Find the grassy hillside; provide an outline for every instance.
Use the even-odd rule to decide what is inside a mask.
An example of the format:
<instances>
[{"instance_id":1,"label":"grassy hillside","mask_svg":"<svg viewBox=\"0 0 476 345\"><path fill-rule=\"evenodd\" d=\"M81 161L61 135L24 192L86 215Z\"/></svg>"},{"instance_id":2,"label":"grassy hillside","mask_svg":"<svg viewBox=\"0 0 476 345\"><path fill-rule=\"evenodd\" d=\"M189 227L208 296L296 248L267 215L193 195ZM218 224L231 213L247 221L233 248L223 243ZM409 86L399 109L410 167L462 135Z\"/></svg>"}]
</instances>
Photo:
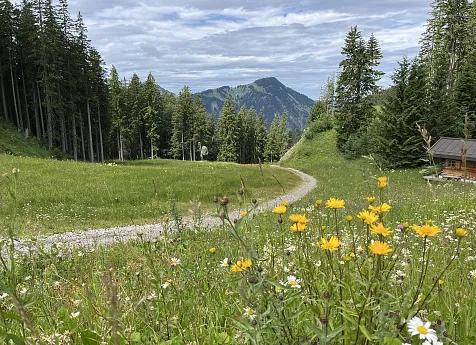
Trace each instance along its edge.
<instances>
[{"instance_id":1,"label":"grassy hillside","mask_svg":"<svg viewBox=\"0 0 476 345\"><path fill-rule=\"evenodd\" d=\"M170 207L170 200L175 198L180 212L185 214L190 206L189 201L201 202L205 211L211 211L213 196L229 195L231 203L238 203L237 192L241 186L241 178L245 181L248 201L254 198L261 200L269 199L299 185L300 178L288 171L275 167L263 166L263 180L258 165L242 166L228 163L190 162L167 160L141 161L128 162L123 165L107 165L6 156L0 156L0 174L11 172L12 168L20 168L18 189L20 206L19 223L21 233L35 234L56 233L68 230L154 222L164 217ZM7 179L3 178L0 182L0 194L5 195L4 204L10 200L6 196ZM0 207L0 219L5 219L9 212L7 207Z\"/></svg>"},{"instance_id":2,"label":"grassy hillside","mask_svg":"<svg viewBox=\"0 0 476 345\"><path fill-rule=\"evenodd\" d=\"M314 192L309 195L309 203L314 199L325 199L331 197L336 197L347 200L346 209L350 212L358 212L367 206L366 197L370 195L378 196L376 181L377 177L384 175L389 178L389 187L385 197L389 199L395 210L392 214L392 220L397 224L402 221L417 221L423 218L446 223L450 217L447 214L455 212L472 212L476 205L476 185L449 182L447 183L427 183L417 169L380 171L378 163L364 158L352 161L346 160L341 156L336 147L336 131L329 131L318 135L312 140L301 140L283 159L279 164L284 167L294 167L318 178L318 186ZM450 222L457 222L453 218Z\"/></svg>"},{"instance_id":3,"label":"grassy hillside","mask_svg":"<svg viewBox=\"0 0 476 345\"><path fill-rule=\"evenodd\" d=\"M51 156L51 152L47 150L33 137L25 139L24 133L18 132L16 128L10 124L0 119L0 155L9 154L7 155L47 158Z\"/></svg>"}]
</instances>

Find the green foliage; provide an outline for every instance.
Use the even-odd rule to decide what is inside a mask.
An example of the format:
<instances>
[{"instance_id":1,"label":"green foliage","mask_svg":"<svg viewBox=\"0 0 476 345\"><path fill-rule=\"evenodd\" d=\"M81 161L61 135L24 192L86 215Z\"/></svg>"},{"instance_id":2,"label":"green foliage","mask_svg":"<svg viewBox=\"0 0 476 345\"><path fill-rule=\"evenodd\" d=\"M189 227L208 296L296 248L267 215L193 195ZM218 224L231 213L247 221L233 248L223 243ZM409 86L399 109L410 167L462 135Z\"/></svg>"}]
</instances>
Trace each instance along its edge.
<instances>
[{"instance_id":1,"label":"green foliage","mask_svg":"<svg viewBox=\"0 0 476 345\"><path fill-rule=\"evenodd\" d=\"M240 142L239 141L239 121L236 112L236 107L230 92L226 98L220 115L218 128L217 131L217 135L219 143L219 147L218 160L228 162L238 162Z\"/></svg>"},{"instance_id":2,"label":"green foliage","mask_svg":"<svg viewBox=\"0 0 476 345\"><path fill-rule=\"evenodd\" d=\"M4 120L0 120L0 156L5 154L9 155L31 157L46 158L50 158L52 154L45 148L43 144L34 137L25 138L25 134L20 132L12 125Z\"/></svg>"},{"instance_id":3,"label":"green foliage","mask_svg":"<svg viewBox=\"0 0 476 345\"><path fill-rule=\"evenodd\" d=\"M365 128L371 121L374 116L374 108L369 96L378 91L376 83L383 75L376 68L382 55L378 44L373 34L367 43L363 39L361 33L355 25L348 33L341 53L346 57L338 66L342 69L337 81L336 96L336 127L339 134L338 145L341 151L352 150L351 156L364 154L366 151L354 151L363 149L365 145L361 145L361 136L365 135ZM351 142L347 144L350 139Z\"/></svg>"},{"instance_id":4,"label":"green foliage","mask_svg":"<svg viewBox=\"0 0 476 345\"><path fill-rule=\"evenodd\" d=\"M279 160L286 152L289 148L290 135L289 130L287 124L288 118L285 112L282 114L276 113L268 134L267 139L265 150L264 155L265 153L266 160L272 163Z\"/></svg>"}]
</instances>

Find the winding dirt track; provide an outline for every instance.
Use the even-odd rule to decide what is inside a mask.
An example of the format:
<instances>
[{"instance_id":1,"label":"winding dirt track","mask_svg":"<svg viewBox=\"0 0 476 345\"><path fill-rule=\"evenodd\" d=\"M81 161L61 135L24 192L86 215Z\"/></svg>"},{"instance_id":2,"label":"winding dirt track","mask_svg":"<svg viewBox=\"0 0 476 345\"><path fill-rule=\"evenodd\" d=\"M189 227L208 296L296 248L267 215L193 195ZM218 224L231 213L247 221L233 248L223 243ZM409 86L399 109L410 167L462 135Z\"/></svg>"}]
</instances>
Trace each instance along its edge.
<instances>
[{"instance_id":1,"label":"winding dirt track","mask_svg":"<svg viewBox=\"0 0 476 345\"><path fill-rule=\"evenodd\" d=\"M72 246L85 247L89 248L98 245L110 245L117 242L135 239L139 236L147 240L151 240L160 237L164 230L164 224L156 223L158 224L138 225L124 226L120 227L96 229L92 229L80 232L69 232L47 236L37 238L37 243L42 244L48 247L56 243L60 243L67 246ZM258 202L258 207L252 211L254 214L270 210L283 201L292 203L307 195L310 191L316 187L317 182L315 178L295 169L287 168L302 179L300 186L290 192L268 201L261 203ZM201 220L200 227L210 229L221 226L222 222L219 218L215 216L205 215ZM194 222L191 217L182 217L183 226L187 228L193 228ZM229 213L230 219L239 218L239 211L234 211ZM26 241L20 240L16 243L18 247L24 247Z\"/></svg>"}]
</instances>

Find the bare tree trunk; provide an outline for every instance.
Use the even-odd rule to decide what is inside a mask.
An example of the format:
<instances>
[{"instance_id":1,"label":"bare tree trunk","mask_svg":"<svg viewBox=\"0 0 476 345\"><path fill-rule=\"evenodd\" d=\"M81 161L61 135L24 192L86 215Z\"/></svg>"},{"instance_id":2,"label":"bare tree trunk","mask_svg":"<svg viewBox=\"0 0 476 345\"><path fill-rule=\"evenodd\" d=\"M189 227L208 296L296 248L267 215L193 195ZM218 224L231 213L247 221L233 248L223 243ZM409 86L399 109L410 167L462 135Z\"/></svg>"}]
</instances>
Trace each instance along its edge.
<instances>
[{"instance_id":1,"label":"bare tree trunk","mask_svg":"<svg viewBox=\"0 0 476 345\"><path fill-rule=\"evenodd\" d=\"M41 132L43 136L45 134L44 119L43 115L41 99L41 95L39 87L39 83L37 80L36 84L37 86L38 100L38 104L40 115Z\"/></svg>"},{"instance_id":2,"label":"bare tree trunk","mask_svg":"<svg viewBox=\"0 0 476 345\"><path fill-rule=\"evenodd\" d=\"M60 108L59 114L60 126L61 143L62 147L62 153L66 155L67 149L66 131L66 127L64 115L64 110ZM58 83L57 88L58 94L58 98L61 99L61 95L59 85Z\"/></svg>"},{"instance_id":3,"label":"bare tree trunk","mask_svg":"<svg viewBox=\"0 0 476 345\"><path fill-rule=\"evenodd\" d=\"M37 103L36 91L33 83L32 81L31 88L32 86L33 103L35 123L36 132L36 136L39 140L40 139L42 134L38 110L38 101Z\"/></svg>"},{"instance_id":4,"label":"bare tree trunk","mask_svg":"<svg viewBox=\"0 0 476 345\"><path fill-rule=\"evenodd\" d=\"M10 53L9 52L10 62L10 74L11 78L12 90L14 105L15 112L16 118L16 125L22 130L23 130L22 126L20 124L20 120L19 115L16 98L15 85L13 72Z\"/></svg>"},{"instance_id":5,"label":"bare tree trunk","mask_svg":"<svg viewBox=\"0 0 476 345\"><path fill-rule=\"evenodd\" d=\"M153 138L150 139L151 149L151 159L154 159L154 151L153 142Z\"/></svg>"},{"instance_id":6,"label":"bare tree trunk","mask_svg":"<svg viewBox=\"0 0 476 345\"><path fill-rule=\"evenodd\" d=\"M140 143L140 152L141 160L145 159L144 158L143 142L142 135L142 129L141 127L139 135Z\"/></svg>"},{"instance_id":7,"label":"bare tree trunk","mask_svg":"<svg viewBox=\"0 0 476 345\"><path fill-rule=\"evenodd\" d=\"M120 151L119 149L120 155L120 160L123 161L124 161L123 143L122 139L122 135L120 129L119 130L119 137Z\"/></svg>"},{"instance_id":8,"label":"bare tree trunk","mask_svg":"<svg viewBox=\"0 0 476 345\"><path fill-rule=\"evenodd\" d=\"M72 137L73 143L73 150L74 160L77 161L78 159L78 155L77 138L76 119L76 114L75 112L72 116L72 125L73 139Z\"/></svg>"},{"instance_id":9,"label":"bare tree trunk","mask_svg":"<svg viewBox=\"0 0 476 345\"><path fill-rule=\"evenodd\" d=\"M182 129L181 145L182 147L182 160L185 160L184 142L184 134Z\"/></svg>"},{"instance_id":10,"label":"bare tree trunk","mask_svg":"<svg viewBox=\"0 0 476 345\"><path fill-rule=\"evenodd\" d=\"M5 90L3 76L1 62L0 63L0 86L2 97L3 110L4 114L3 114L5 119L8 120L9 120L9 116L6 98L5 94Z\"/></svg>"},{"instance_id":11,"label":"bare tree trunk","mask_svg":"<svg viewBox=\"0 0 476 345\"><path fill-rule=\"evenodd\" d=\"M29 113L29 109L27 97L27 90L25 84L25 80L23 67L23 65L21 69L22 79L23 89L25 108L26 113L27 125L28 131L31 131L31 125Z\"/></svg>"},{"instance_id":12,"label":"bare tree trunk","mask_svg":"<svg viewBox=\"0 0 476 345\"><path fill-rule=\"evenodd\" d=\"M53 148L53 136L52 117L52 113L50 95L49 97L48 92L46 92L47 112L47 130L48 142L48 146L50 150Z\"/></svg>"},{"instance_id":13,"label":"bare tree trunk","mask_svg":"<svg viewBox=\"0 0 476 345\"><path fill-rule=\"evenodd\" d=\"M88 124L88 131L89 137L88 141L90 161L93 162L94 162L94 151L93 147L92 130L91 121L89 99L87 101L87 106Z\"/></svg>"},{"instance_id":14,"label":"bare tree trunk","mask_svg":"<svg viewBox=\"0 0 476 345\"><path fill-rule=\"evenodd\" d=\"M104 156L103 141L102 130L101 121L100 110L99 101L97 107L98 117L98 121L99 135L99 139L100 159L103 164L104 162Z\"/></svg>"},{"instance_id":15,"label":"bare tree trunk","mask_svg":"<svg viewBox=\"0 0 476 345\"><path fill-rule=\"evenodd\" d=\"M84 134L82 122L81 120L80 129L81 141L82 149L82 153L83 161L86 161L85 143L84 140Z\"/></svg>"},{"instance_id":16,"label":"bare tree trunk","mask_svg":"<svg viewBox=\"0 0 476 345\"><path fill-rule=\"evenodd\" d=\"M21 103L21 100L19 91L18 80L16 70L15 73L15 84L16 100L18 104L18 110L20 121L20 127L22 131L25 130L23 114Z\"/></svg>"}]
</instances>

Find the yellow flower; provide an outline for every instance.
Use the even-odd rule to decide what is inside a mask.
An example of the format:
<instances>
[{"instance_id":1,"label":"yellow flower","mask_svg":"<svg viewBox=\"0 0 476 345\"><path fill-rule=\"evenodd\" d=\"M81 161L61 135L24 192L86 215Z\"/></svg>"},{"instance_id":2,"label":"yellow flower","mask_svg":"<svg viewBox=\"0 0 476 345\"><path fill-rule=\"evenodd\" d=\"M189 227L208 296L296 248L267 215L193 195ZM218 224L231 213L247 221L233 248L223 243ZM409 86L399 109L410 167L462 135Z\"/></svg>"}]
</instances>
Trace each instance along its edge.
<instances>
[{"instance_id":1,"label":"yellow flower","mask_svg":"<svg viewBox=\"0 0 476 345\"><path fill-rule=\"evenodd\" d=\"M334 198L330 198L326 203L326 208L337 209L345 208L345 201Z\"/></svg>"},{"instance_id":2,"label":"yellow flower","mask_svg":"<svg viewBox=\"0 0 476 345\"><path fill-rule=\"evenodd\" d=\"M283 206L288 207L289 203L286 201L284 201L280 204Z\"/></svg>"},{"instance_id":3,"label":"yellow flower","mask_svg":"<svg viewBox=\"0 0 476 345\"><path fill-rule=\"evenodd\" d=\"M392 250L387 243L383 242L378 241L374 242L369 246L369 248L373 254L378 255L386 255L393 251Z\"/></svg>"},{"instance_id":4,"label":"yellow flower","mask_svg":"<svg viewBox=\"0 0 476 345\"><path fill-rule=\"evenodd\" d=\"M409 226L409 223L407 222L406 222L402 223L402 224L405 230L408 230Z\"/></svg>"},{"instance_id":5,"label":"yellow flower","mask_svg":"<svg viewBox=\"0 0 476 345\"><path fill-rule=\"evenodd\" d=\"M390 229L389 228L385 228L383 224L384 223L380 223L376 225L375 224L371 226L371 231L373 234L387 236L393 232L388 230Z\"/></svg>"},{"instance_id":6,"label":"yellow flower","mask_svg":"<svg viewBox=\"0 0 476 345\"><path fill-rule=\"evenodd\" d=\"M243 211L240 213L240 217L245 217L247 215L247 211Z\"/></svg>"},{"instance_id":7,"label":"yellow flower","mask_svg":"<svg viewBox=\"0 0 476 345\"><path fill-rule=\"evenodd\" d=\"M369 203L371 204L377 199L373 196L369 196L366 198Z\"/></svg>"},{"instance_id":8,"label":"yellow flower","mask_svg":"<svg viewBox=\"0 0 476 345\"><path fill-rule=\"evenodd\" d=\"M293 223L303 223L305 224L309 222L311 220L307 218L306 219L305 215L292 214L289 218Z\"/></svg>"},{"instance_id":9,"label":"yellow flower","mask_svg":"<svg viewBox=\"0 0 476 345\"><path fill-rule=\"evenodd\" d=\"M456 231L457 236L459 237L463 237L467 235L468 231L462 228L457 228Z\"/></svg>"},{"instance_id":10,"label":"yellow flower","mask_svg":"<svg viewBox=\"0 0 476 345\"><path fill-rule=\"evenodd\" d=\"M235 263L237 264L233 264L231 267L231 271L234 272L242 272L248 268L252 266L252 260L250 259L245 259L247 260L240 261L240 260Z\"/></svg>"},{"instance_id":11,"label":"yellow flower","mask_svg":"<svg viewBox=\"0 0 476 345\"><path fill-rule=\"evenodd\" d=\"M414 224L412 227L415 232L422 237L433 237L437 235L437 234L441 232L440 228L437 226L431 225L427 223L423 226L419 226Z\"/></svg>"},{"instance_id":12,"label":"yellow flower","mask_svg":"<svg viewBox=\"0 0 476 345\"><path fill-rule=\"evenodd\" d=\"M353 220L353 216L351 215L347 215L346 218L347 221L350 222Z\"/></svg>"},{"instance_id":13,"label":"yellow flower","mask_svg":"<svg viewBox=\"0 0 476 345\"><path fill-rule=\"evenodd\" d=\"M440 279L438 282L438 283L441 287L444 283L444 280Z\"/></svg>"},{"instance_id":14,"label":"yellow flower","mask_svg":"<svg viewBox=\"0 0 476 345\"><path fill-rule=\"evenodd\" d=\"M365 211L360 212L358 216L358 218L362 220L365 223L369 225L370 225L377 221L379 218L374 212L363 210Z\"/></svg>"},{"instance_id":15,"label":"yellow flower","mask_svg":"<svg viewBox=\"0 0 476 345\"><path fill-rule=\"evenodd\" d=\"M328 228L324 225L321 226L321 231L324 231Z\"/></svg>"},{"instance_id":16,"label":"yellow flower","mask_svg":"<svg viewBox=\"0 0 476 345\"><path fill-rule=\"evenodd\" d=\"M214 247L213 247L209 249L210 254L211 253L215 253L216 252L216 248Z\"/></svg>"},{"instance_id":17,"label":"yellow flower","mask_svg":"<svg viewBox=\"0 0 476 345\"><path fill-rule=\"evenodd\" d=\"M379 177L378 180L378 188L381 189L385 188L387 185L387 178L385 177Z\"/></svg>"},{"instance_id":18,"label":"yellow flower","mask_svg":"<svg viewBox=\"0 0 476 345\"><path fill-rule=\"evenodd\" d=\"M383 204L376 206L374 206L370 205L369 208L372 212L379 213L384 213L389 212L392 207L386 203L383 203Z\"/></svg>"},{"instance_id":19,"label":"yellow flower","mask_svg":"<svg viewBox=\"0 0 476 345\"><path fill-rule=\"evenodd\" d=\"M300 232L304 231L307 227L305 223L302 223L298 222L300 223L295 223L290 227L291 231L295 232L299 231Z\"/></svg>"},{"instance_id":20,"label":"yellow flower","mask_svg":"<svg viewBox=\"0 0 476 345\"><path fill-rule=\"evenodd\" d=\"M272 212L276 214L280 215L284 214L287 210L286 206L281 205L276 207L275 207Z\"/></svg>"},{"instance_id":21,"label":"yellow flower","mask_svg":"<svg viewBox=\"0 0 476 345\"><path fill-rule=\"evenodd\" d=\"M318 209L322 203L322 200L317 200L315 201L315 205Z\"/></svg>"},{"instance_id":22,"label":"yellow flower","mask_svg":"<svg viewBox=\"0 0 476 345\"><path fill-rule=\"evenodd\" d=\"M332 236L329 241L326 238L322 237L320 247L325 250L329 250L330 252L335 251L336 251L341 244L341 243L339 240L336 236Z\"/></svg>"}]
</instances>

